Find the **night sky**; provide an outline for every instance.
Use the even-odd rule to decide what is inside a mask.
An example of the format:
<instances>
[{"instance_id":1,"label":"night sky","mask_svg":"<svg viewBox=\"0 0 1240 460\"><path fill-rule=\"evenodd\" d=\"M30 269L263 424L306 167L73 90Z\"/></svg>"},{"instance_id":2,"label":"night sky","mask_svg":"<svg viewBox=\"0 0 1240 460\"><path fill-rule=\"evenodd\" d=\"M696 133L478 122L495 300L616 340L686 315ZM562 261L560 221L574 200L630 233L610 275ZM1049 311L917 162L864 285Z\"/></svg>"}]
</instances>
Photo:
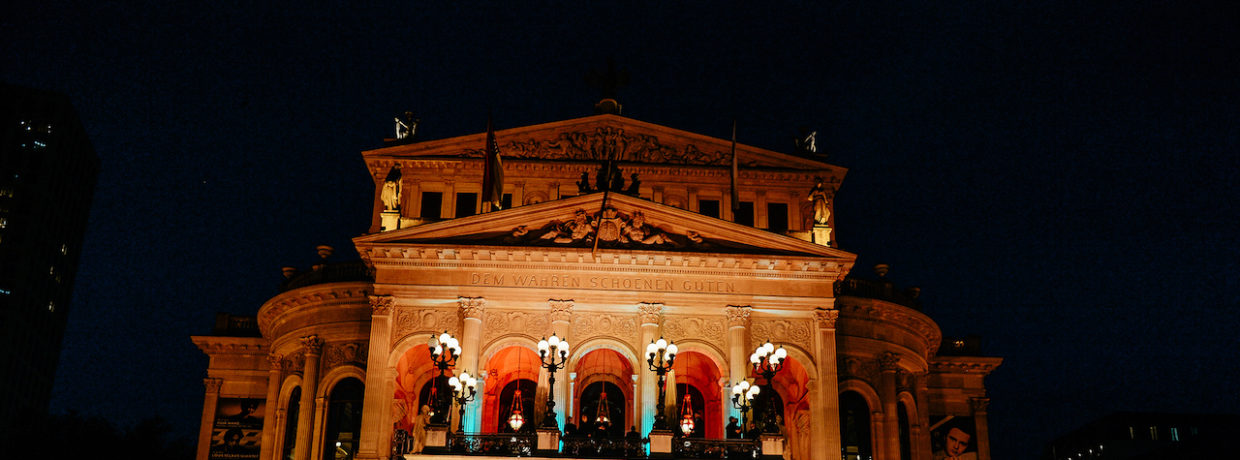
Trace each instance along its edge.
<instances>
[{"instance_id":1,"label":"night sky","mask_svg":"<svg viewBox=\"0 0 1240 460\"><path fill-rule=\"evenodd\" d=\"M1115 410L1240 413L1237 329L1240 325L1240 195L1234 182L1240 168L1240 6L1205 2L931 2L877 5L872 2L567 2L521 6L472 2L356 6L349 2L293 2L271 7L226 0L173 8L165 2L6 2L0 14L1 81L63 92L75 103L102 163L51 409L109 417L123 426L158 413L187 438L199 428L206 360L188 336L210 333L216 311L250 315L277 290L281 266L312 264L315 244L334 244L342 257L355 257L349 240L367 230L373 190L359 152L380 146L396 113L412 110L421 118L420 137L432 139L482 132L490 109L498 130L589 115L599 95L582 77L613 58L633 80L618 93L627 117L726 139L736 118L739 142L790 153L799 127L817 129L819 149L849 171L836 200L840 248L860 255L855 273L869 275L873 263L891 264L890 278L902 286L921 286L926 310L947 335L981 334L985 353L1006 359L988 380L994 459L1033 459L1051 438Z\"/></svg>"}]
</instances>

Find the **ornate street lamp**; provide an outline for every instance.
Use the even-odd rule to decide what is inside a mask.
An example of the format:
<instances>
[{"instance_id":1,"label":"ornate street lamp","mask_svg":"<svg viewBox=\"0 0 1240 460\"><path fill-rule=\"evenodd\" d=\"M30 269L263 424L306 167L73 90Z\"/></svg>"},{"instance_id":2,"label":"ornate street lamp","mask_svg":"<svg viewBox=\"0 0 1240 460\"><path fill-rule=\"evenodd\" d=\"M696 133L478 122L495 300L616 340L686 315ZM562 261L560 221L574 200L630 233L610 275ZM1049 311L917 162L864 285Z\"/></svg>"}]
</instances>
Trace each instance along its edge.
<instances>
[{"instance_id":1,"label":"ornate street lamp","mask_svg":"<svg viewBox=\"0 0 1240 460\"><path fill-rule=\"evenodd\" d=\"M432 362L439 370L439 376L432 380L432 391L437 389L436 383L444 378L446 371L454 366L461 353L460 342L445 330L437 337L432 337L428 342ZM448 406L450 402L450 395L438 395L433 402L433 415L430 423L439 424L446 424Z\"/></svg>"},{"instance_id":2,"label":"ornate street lamp","mask_svg":"<svg viewBox=\"0 0 1240 460\"><path fill-rule=\"evenodd\" d=\"M477 379L469 375L468 372L462 372L459 376L455 376L450 379L448 383L453 389L453 398L458 405L459 415L459 419L458 433L463 433L464 423L465 405L475 399L476 391Z\"/></svg>"},{"instance_id":3,"label":"ornate street lamp","mask_svg":"<svg viewBox=\"0 0 1240 460\"><path fill-rule=\"evenodd\" d=\"M661 337L657 341L653 341L647 346L646 353L649 369L658 375L658 383L659 393L656 416L653 430L669 430L664 412L665 408L664 402L666 391L665 384L667 372L672 369L675 356L678 350L677 346L673 342L669 342Z\"/></svg>"},{"instance_id":4,"label":"ornate street lamp","mask_svg":"<svg viewBox=\"0 0 1240 460\"><path fill-rule=\"evenodd\" d=\"M546 406L546 414L543 420L542 428L559 429L556 420L554 396L555 372L563 367L566 362L569 351L569 346L567 341L561 339L553 333L550 338L545 338L538 343L539 354L542 366L549 370L549 388Z\"/></svg>"},{"instance_id":5,"label":"ornate street lamp","mask_svg":"<svg viewBox=\"0 0 1240 460\"><path fill-rule=\"evenodd\" d=\"M774 376L783 368L784 360L787 356L787 352L782 345L777 348L768 340L767 342L757 348L750 358L754 371L765 379L770 391L774 393L773 382ZM767 433L777 432L775 417L775 409L773 404L767 404L763 431Z\"/></svg>"},{"instance_id":6,"label":"ornate street lamp","mask_svg":"<svg viewBox=\"0 0 1240 460\"><path fill-rule=\"evenodd\" d=\"M741 433L742 437L747 437L745 434L748 427L747 413L752 406L752 402L755 396L760 392L760 388L756 385L752 385L747 381L741 381L732 387L732 399L733 406L741 411Z\"/></svg>"}]
</instances>

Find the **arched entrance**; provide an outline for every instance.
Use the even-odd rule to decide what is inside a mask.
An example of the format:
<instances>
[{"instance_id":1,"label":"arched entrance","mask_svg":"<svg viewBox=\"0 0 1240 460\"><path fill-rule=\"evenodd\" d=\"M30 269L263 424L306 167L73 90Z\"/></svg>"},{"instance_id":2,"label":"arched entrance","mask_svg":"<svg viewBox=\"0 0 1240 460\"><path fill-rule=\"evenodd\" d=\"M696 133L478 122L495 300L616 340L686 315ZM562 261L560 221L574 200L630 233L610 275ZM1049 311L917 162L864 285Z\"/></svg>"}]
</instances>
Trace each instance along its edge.
<instances>
[{"instance_id":1,"label":"arched entrance","mask_svg":"<svg viewBox=\"0 0 1240 460\"><path fill-rule=\"evenodd\" d=\"M668 421L678 430L683 411L682 405L686 388L689 393L695 415L694 437L724 438L723 421L725 405L731 402L721 399L720 372L713 359L701 352L682 350L676 357L673 367L675 383L675 401L668 404L674 404L676 410L668 415Z\"/></svg>"},{"instance_id":2,"label":"arched entrance","mask_svg":"<svg viewBox=\"0 0 1240 460\"><path fill-rule=\"evenodd\" d=\"M512 432L508 424L508 418L511 414L514 393L519 389L521 393L523 416L526 422L521 430L536 428L539 421L536 415L545 402L536 399L537 385L541 363L537 354L531 349L521 345L511 345L494 352L488 360L484 368L487 372L484 390L479 396L482 402L482 418L479 430L484 433Z\"/></svg>"},{"instance_id":3,"label":"arched entrance","mask_svg":"<svg viewBox=\"0 0 1240 460\"><path fill-rule=\"evenodd\" d=\"M405 352L398 361L396 367L397 372L393 403L394 424L397 429L412 431L414 421L422 406L433 406L430 382L432 378L438 376L438 369L432 364L428 347L422 345L412 347ZM433 396L438 396L446 387L446 377L443 383L438 386Z\"/></svg>"},{"instance_id":4,"label":"arched entrance","mask_svg":"<svg viewBox=\"0 0 1240 460\"><path fill-rule=\"evenodd\" d=\"M808 437L810 431L808 425L810 418L808 381L809 374L804 366L797 359L790 355L783 362L783 366L770 384L754 373L755 381L765 387L755 400L753 412L758 428L762 430L763 422L772 418L777 426L773 429L785 435L791 455L795 459L806 459L810 457ZM768 391L772 387L774 391Z\"/></svg>"},{"instance_id":5,"label":"arched entrance","mask_svg":"<svg viewBox=\"0 0 1240 460\"><path fill-rule=\"evenodd\" d=\"M844 460L869 460L873 457L870 428L870 409L863 396L853 391L844 391L840 396L841 446Z\"/></svg>"},{"instance_id":6,"label":"arched entrance","mask_svg":"<svg viewBox=\"0 0 1240 460\"><path fill-rule=\"evenodd\" d=\"M580 400L580 417L578 417L578 429L580 434L593 437L601 435L616 438L623 436L627 428L623 421L629 420L623 390L612 382L604 381L596 381L582 390ZM606 394L606 406L602 403ZM600 424L600 420L608 421Z\"/></svg>"},{"instance_id":7,"label":"arched entrance","mask_svg":"<svg viewBox=\"0 0 1240 460\"><path fill-rule=\"evenodd\" d=\"M579 430L585 431L585 424L593 428L597 414L599 395L606 389L610 414L610 423L607 432L620 437L635 422L630 406L633 399L632 380L633 370L628 359L615 350L601 348L590 351L576 360L574 371L579 375L574 390L574 420Z\"/></svg>"},{"instance_id":8,"label":"arched entrance","mask_svg":"<svg viewBox=\"0 0 1240 460\"><path fill-rule=\"evenodd\" d=\"M323 460L351 460L355 457L360 440L364 385L360 380L353 378L346 378L338 383L330 392L326 423L324 429Z\"/></svg>"}]
</instances>

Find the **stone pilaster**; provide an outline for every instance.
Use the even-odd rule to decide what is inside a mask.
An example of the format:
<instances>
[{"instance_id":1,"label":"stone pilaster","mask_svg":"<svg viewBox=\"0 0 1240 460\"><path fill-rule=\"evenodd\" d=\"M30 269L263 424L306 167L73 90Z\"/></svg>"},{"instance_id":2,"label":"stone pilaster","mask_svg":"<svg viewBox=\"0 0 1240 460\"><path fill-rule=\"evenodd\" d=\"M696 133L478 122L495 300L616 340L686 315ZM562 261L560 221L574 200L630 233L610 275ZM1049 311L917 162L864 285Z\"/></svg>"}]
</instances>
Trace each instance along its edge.
<instances>
[{"instance_id":1,"label":"stone pilaster","mask_svg":"<svg viewBox=\"0 0 1240 460\"><path fill-rule=\"evenodd\" d=\"M653 426L654 415L656 411L658 389L657 388L657 379L645 364L638 364L643 368L637 371L641 377L640 385L641 391L640 395L641 409L637 414L641 423L641 433L649 433ZM664 307L663 303L639 303L638 308L641 336L638 348L640 355L638 359L644 363L645 359L645 348L647 344L658 338L658 331L662 318Z\"/></svg>"},{"instance_id":2,"label":"stone pilaster","mask_svg":"<svg viewBox=\"0 0 1240 460\"><path fill-rule=\"evenodd\" d=\"M574 303L573 299L549 299L548 303L552 332L563 340L568 340L571 332L571 325ZM554 393L554 399L559 413L557 417L557 425L562 429L569 416L569 408L565 401L569 398L569 379L565 376L567 368L561 368L558 374L555 388L551 389ZM570 353L574 344L570 342Z\"/></svg>"},{"instance_id":3,"label":"stone pilaster","mask_svg":"<svg viewBox=\"0 0 1240 460\"><path fill-rule=\"evenodd\" d=\"M205 395L196 455L196 460L207 460L210 446L214 420L219 396L223 380L218 378L205 378L203 381L205 388Z\"/></svg>"},{"instance_id":4,"label":"stone pilaster","mask_svg":"<svg viewBox=\"0 0 1240 460\"><path fill-rule=\"evenodd\" d=\"M372 314L367 363L366 388L383 388L386 376L379 370L386 369L390 351L391 319L396 299L389 295L369 295L368 299L372 308ZM364 393L361 436L357 453L357 459L375 459L388 455L388 450L382 441L390 431L391 423L390 419L391 392L385 398L383 392L372 391Z\"/></svg>"},{"instance_id":5,"label":"stone pilaster","mask_svg":"<svg viewBox=\"0 0 1240 460\"><path fill-rule=\"evenodd\" d=\"M914 454L914 460L930 460L932 457L931 442L929 430L928 391L927 381L928 371L916 373L914 376L914 393L917 406L918 426L918 430L914 431L917 436L913 438L914 442L913 450Z\"/></svg>"},{"instance_id":6,"label":"stone pilaster","mask_svg":"<svg viewBox=\"0 0 1240 460\"><path fill-rule=\"evenodd\" d=\"M303 369L303 378L294 457L297 460L311 460L311 439L314 432L315 397L317 389L319 364L323 345L323 340L314 335L300 338L301 343L305 349L305 361Z\"/></svg>"},{"instance_id":7,"label":"stone pilaster","mask_svg":"<svg viewBox=\"0 0 1240 460\"><path fill-rule=\"evenodd\" d=\"M884 436L881 443L883 459L898 459L900 455L898 417L897 413L898 407L896 375L899 368L898 364L899 358L895 353L888 351L880 354L877 358L880 371L879 388L883 414L883 428Z\"/></svg>"},{"instance_id":8,"label":"stone pilaster","mask_svg":"<svg viewBox=\"0 0 1240 460\"><path fill-rule=\"evenodd\" d=\"M462 325L460 342L462 350L456 366L457 370L469 371L472 375L476 375L478 371L478 362L481 346L483 316L485 312L486 300L481 297L458 297L459 311L458 312Z\"/></svg>"},{"instance_id":9,"label":"stone pilaster","mask_svg":"<svg viewBox=\"0 0 1240 460\"><path fill-rule=\"evenodd\" d=\"M752 306L729 306L723 309L728 322L728 330L727 334L729 371L728 378L731 384L737 383L749 376L748 345L748 331ZM726 400L728 409L724 412L743 420L739 410L730 403L730 390Z\"/></svg>"},{"instance_id":10,"label":"stone pilaster","mask_svg":"<svg viewBox=\"0 0 1240 460\"><path fill-rule=\"evenodd\" d=\"M837 452L841 452L841 437L837 356L836 327L839 311L834 309L819 308L814 310L814 316L817 327L818 367L818 388L811 392L811 405L812 435L810 443L811 460L826 460Z\"/></svg>"},{"instance_id":11,"label":"stone pilaster","mask_svg":"<svg viewBox=\"0 0 1240 460\"><path fill-rule=\"evenodd\" d=\"M260 450L260 460L274 460L274 447L277 429L276 416L282 372L282 356L275 354L268 354L269 371L264 419L264 426L261 439Z\"/></svg>"},{"instance_id":12,"label":"stone pilaster","mask_svg":"<svg viewBox=\"0 0 1240 460\"><path fill-rule=\"evenodd\" d=\"M990 399L983 397L977 397L975 398L970 398L970 405L972 409L975 424L976 436L976 441L979 460L990 460L990 448L988 434L988 417L987 410Z\"/></svg>"}]
</instances>

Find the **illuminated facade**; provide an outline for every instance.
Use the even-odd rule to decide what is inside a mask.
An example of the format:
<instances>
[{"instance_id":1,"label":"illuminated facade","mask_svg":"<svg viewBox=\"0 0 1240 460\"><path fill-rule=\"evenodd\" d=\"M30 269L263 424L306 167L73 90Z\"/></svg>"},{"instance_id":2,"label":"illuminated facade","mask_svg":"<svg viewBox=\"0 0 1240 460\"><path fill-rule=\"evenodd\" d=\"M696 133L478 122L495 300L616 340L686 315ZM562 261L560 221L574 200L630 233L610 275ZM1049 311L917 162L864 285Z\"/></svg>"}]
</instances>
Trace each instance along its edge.
<instances>
[{"instance_id":1,"label":"illuminated facade","mask_svg":"<svg viewBox=\"0 0 1240 460\"><path fill-rule=\"evenodd\" d=\"M644 436L652 430L659 391L645 358L646 345L662 336L680 347L666 385L665 412L674 425L687 394L697 421L695 436L722 439L730 416L740 416L731 403L732 384L745 379L765 387L756 403L778 417L779 445L792 459L872 458L930 460L942 446L932 438L954 428L965 436L964 458L989 458L983 379L1001 360L939 351L967 349L963 341L945 343L935 322L921 312L914 291L900 291L884 281L850 277L856 255L840 250L833 233L832 201L846 170L816 160L743 145L735 145L737 204L732 204L733 143L610 114L494 132L502 155L504 209L492 210L483 190L485 134L403 144L362 152L376 187L370 232L354 239L361 263L323 263L303 273L288 269L285 289L258 309L256 338L225 333L193 339L211 357L198 459L210 459L233 443L237 452L260 459L389 458L395 432L412 429L436 374L426 343L444 330L460 340L461 354L454 369L479 376L477 399L465 406L465 433L503 432L517 398L533 426L540 425L548 393L554 400L559 428L568 419L590 423L603 411L614 422L603 429L617 435L634 426ZM540 367L536 343L554 333L572 343L567 363L550 388L548 372ZM751 370L749 354L767 339L787 350L783 368L769 383Z\"/></svg>"}]
</instances>

